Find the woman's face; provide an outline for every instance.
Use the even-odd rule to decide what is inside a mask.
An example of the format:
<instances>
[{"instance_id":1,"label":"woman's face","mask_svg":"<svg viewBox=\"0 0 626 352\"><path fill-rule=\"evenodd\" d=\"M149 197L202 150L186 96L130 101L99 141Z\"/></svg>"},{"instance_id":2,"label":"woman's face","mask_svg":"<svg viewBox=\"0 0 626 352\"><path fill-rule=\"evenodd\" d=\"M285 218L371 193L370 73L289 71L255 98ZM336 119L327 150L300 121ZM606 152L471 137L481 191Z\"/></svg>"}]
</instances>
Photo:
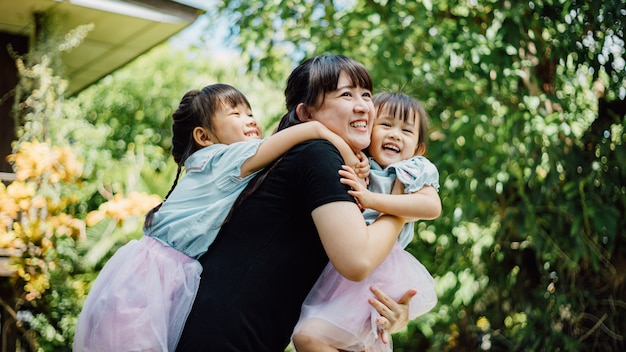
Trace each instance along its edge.
<instances>
[{"instance_id":1,"label":"woman's face","mask_svg":"<svg viewBox=\"0 0 626 352\"><path fill-rule=\"evenodd\" d=\"M337 134L344 139L353 151L357 152L366 148L370 143L370 138L375 112L372 100L372 93L367 89L356 86L343 71L338 80L337 86L336 90L326 93L322 104L318 107L309 108L310 119L318 121Z\"/></svg>"}]
</instances>

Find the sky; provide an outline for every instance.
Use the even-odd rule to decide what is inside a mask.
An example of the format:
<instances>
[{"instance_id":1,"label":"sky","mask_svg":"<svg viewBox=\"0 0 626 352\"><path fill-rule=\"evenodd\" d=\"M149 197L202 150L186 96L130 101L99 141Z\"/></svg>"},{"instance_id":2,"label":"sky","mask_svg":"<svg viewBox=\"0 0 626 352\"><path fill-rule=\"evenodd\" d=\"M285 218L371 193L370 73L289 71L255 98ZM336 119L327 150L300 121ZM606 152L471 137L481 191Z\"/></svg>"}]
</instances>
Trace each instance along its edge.
<instances>
[{"instance_id":1,"label":"sky","mask_svg":"<svg viewBox=\"0 0 626 352\"><path fill-rule=\"evenodd\" d=\"M194 23L184 30L179 33L170 40L171 44L176 47L179 46L185 47L191 44L195 44L201 46L205 46L212 51L228 53L236 50L227 44L227 39L229 24L225 18L217 20L217 22L211 24L211 33L207 32L207 28L209 27L208 16L202 14ZM217 0L176 0L177 2L192 6L210 12L216 7Z\"/></svg>"}]
</instances>

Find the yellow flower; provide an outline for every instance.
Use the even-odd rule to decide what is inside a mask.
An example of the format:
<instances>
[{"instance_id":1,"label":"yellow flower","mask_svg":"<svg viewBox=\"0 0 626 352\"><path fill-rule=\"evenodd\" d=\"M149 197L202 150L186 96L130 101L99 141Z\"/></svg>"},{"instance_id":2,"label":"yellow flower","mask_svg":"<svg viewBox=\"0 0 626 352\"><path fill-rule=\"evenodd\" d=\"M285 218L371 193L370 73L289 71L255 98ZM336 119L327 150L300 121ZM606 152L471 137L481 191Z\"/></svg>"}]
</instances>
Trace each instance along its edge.
<instances>
[{"instance_id":1,"label":"yellow flower","mask_svg":"<svg viewBox=\"0 0 626 352\"><path fill-rule=\"evenodd\" d=\"M483 331L484 332L488 331L490 328L490 324L488 320L485 316L481 316L477 321L476 323L477 327Z\"/></svg>"},{"instance_id":2,"label":"yellow flower","mask_svg":"<svg viewBox=\"0 0 626 352\"><path fill-rule=\"evenodd\" d=\"M86 219L87 226L93 226L105 218L106 218L104 212L97 210L91 212L87 214Z\"/></svg>"},{"instance_id":3,"label":"yellow flower","mask_svg":"<svg viewBox=\"0 0 626 352\"><path fill-rule=\"evenodd\" d=\"M70 182L81 176L82 168L82 164L73 152L71 148L65 147L52 146L47 143L34 142L23 142L16 153L9 155L8 160L13 163L16 173L16 180L21 181L32 179L37 179L43 176L49 178L50 182L55 183L61 181L66 182Z\"/></svg>"},{"instance_id":4,"label":"yellow flower","mask_svg":"<svg viewBox=\"0 0 626 352\"><path fill-rule=\"evenodd\" d=\"M81 176L82 170L82 165L70 147L54 147L53 149L56 160L55 164L53 166L53 172L60 181L66 182L70 182Z\"/></svg>"},{"instance_id":5,"label":"yellow flower","mask_svg":"<svg viewBox=\"0 0 626 352\"><path fill-rule=\"evenodd\" d=\"M76 219L69 215L64 213L54 216L48 217L48 221L52 228L54 228L57 235L65 235L76 239L79 238L83 238L85 235L85 224L82 220Z\"/></svg>"},{"instance_id":6,"label":"yellow flower","mask_svg":"<svg viewBox=\"0 0 626 352\"><path fill-rule=\"evenodd\" d=\"M28 282L24 286L25 291L27 291L26 298L29 302L36 299L41 298L41 294L49 288L49 281L45 274L38 274L34 276L29 276Z\"/></svg>"},{"instance_id":7,"label":"yellow flower","mask_svg":"<svg viewBox=\"0 0 626 352\"><path fill-rule=\"evenodd\" d=\"M34 185L30 183L26 183L17 181L13 181L7 188L6 191L8 196L14 200L17 201L25 199L29 199L35 196L36 191Z\"/></svg>"},{"instance_id":8,"label":"yellow flower","mask_svg":"<svg viewBox=\"0 0 626 352\"><path fill-rule=\"evenodd\" d=\"M15 219L17 217L17 213L19 209L12 197L8 193L6 186L0 182L0 224L3 224L3 218Z\"/></svg>"},{"instance_id":9,"label":"yellow flower","mask_svg":"<svg viewBox=\"0 0 626 352\"><path fill-rule=\"evenodd\" d=\"M110 218L118 222L120 222L127 218L132 217L141 216L161 202L160 196L152 195L148 195L144 193L132 192L127 196L125 197L121 194L116 194L112 199L105 203L101 204L98 210L90 213L87 216L87 225L92 226L104 218Z\"/></svg>"},{"instance_id":10,"label":"yellow flower","mask_svg":"<svg viewBox=\"0 0 626 352\"><path fill-rule=\"evenodd\" d=\"M39 209L43 209L47 207L47 199L42 196L34 196L31 201L33 207Z\"/></svg>"},{"instance_id":11,"label":"yellow flower","mask_svg":"<svg viewBox=\"0 0 626 352\"><path fill-rule=\"evenodd\" d=\"M15 234L13 232L9 231L5 232L0 229L0 248L10 248L12 245L15 238Z\"/></svg>"},{"instance_id":12,"label":"yellow flower","mask_svg":"<svg viewBox=\"0 0 626 352\"><path fill-rule=\"evenodd\" d=\"M49 144L41 143L34 141L36 142L25 142L21 144L17 152L8 156L8 160L13 163L16 171L16 179L19 181L23 181L39 177L49 170L53 161L52 153Z\"/></svg>"}]
</instances>

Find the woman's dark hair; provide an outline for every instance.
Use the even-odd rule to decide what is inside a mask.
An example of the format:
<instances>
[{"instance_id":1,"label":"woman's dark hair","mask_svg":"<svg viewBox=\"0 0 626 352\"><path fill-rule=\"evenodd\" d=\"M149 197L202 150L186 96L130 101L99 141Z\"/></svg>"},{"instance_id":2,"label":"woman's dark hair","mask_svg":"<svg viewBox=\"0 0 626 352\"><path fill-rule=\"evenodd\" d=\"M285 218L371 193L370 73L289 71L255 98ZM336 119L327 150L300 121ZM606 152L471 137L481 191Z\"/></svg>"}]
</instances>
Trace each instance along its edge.
<instances>
[{"instance_id":1,"label":"woman's dark hair","mask_svg":"<svg viewBox=\"0 0 626 352\"><path fill-rule=\"evenodd\" d=\"M193 90L189 91L183 96L177 109L173 114L172 139L172 155L178 167L175 179L172 186L162 202L147 213L145 219L144 228L149 228L151 224L154 213L159 210L163 203L169 196L177 184L185 162L189 156L201 148L195 141L193 137L193 130L197 127L203 127L215 134L213 119L217 110L223 107L234 107L241 104L251 107L245 95L235 88L226 84L214 84L205 87L201 90Z\"/></svg>"},{"instance_id":2,"label":"woman's dark hair","mask_svg":"<svg viewBox=\"0 0 626 352\"><path fill-rule=\"evenodd\" d=\"M348 57L342 55L322 54L306 60L293 70L288 79L284 93L287 112L281 119L276 130L278 131L303 122L297 117L296 108L301 103L313 107L321 106L326 93L336 90L340 75L343 71L352 82L356 86L373 91L373 81L367 69L360 63ZM270 164L253 178L237 199L225 221L229 220L233 210L239 205L250 195L256 191L268 174L280 161L282 157Z\"/></svg>"},{"instance_id":3,"label":"woman's dark hair","mask_svg":"<svg viewBox=\"0 0 626 352\"><path fill-rule=\"evenodd\" d=\"M427 137L428 129L428 116L421 102L404 93L390 92L381 92L373 96L373 103L376 110L376 116L380 116L383 112L398 119L410 124L414 124L416 118L419 119L419 126L418 149L425 153Z\"/></svg>"}]
</instances>

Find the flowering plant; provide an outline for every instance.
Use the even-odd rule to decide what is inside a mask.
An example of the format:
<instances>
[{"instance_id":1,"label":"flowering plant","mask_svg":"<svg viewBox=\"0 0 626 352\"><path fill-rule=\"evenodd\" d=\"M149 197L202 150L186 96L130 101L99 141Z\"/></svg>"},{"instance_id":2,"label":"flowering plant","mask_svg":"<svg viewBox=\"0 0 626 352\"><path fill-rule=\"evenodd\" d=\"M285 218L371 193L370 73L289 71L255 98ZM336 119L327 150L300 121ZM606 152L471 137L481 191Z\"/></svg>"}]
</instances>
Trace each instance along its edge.
<instances>
[{"instance_id":1,"label":"flowering plant","mask_svg":"<svg viewBox=\"0 0 626 352\"><path fill-rule=\"evenodd\" d=\"M14 180L0 183L0 252L10 261L3 272L8 275L13 291L12 297L0 297L0 303L31 351L71 351L76 322L84 301L98 269L118 246L132 238L141 235L142 215L160 201L159 197L131 191L125 198L123 190L131 188L135 184L110 186L108 191L95 194L97 189L103 190L99 166L115 167L116 162L94 153L94 146L83 144L84 140L100 134L79 115L69 114L63 95L66 84L49 66L52 60L45 54L30 62L18 57L16 65L20 74L15 115L20 123L17 140L13 145L13 152L8 158L15 174Z\"/></svg>"}]
</instances>

